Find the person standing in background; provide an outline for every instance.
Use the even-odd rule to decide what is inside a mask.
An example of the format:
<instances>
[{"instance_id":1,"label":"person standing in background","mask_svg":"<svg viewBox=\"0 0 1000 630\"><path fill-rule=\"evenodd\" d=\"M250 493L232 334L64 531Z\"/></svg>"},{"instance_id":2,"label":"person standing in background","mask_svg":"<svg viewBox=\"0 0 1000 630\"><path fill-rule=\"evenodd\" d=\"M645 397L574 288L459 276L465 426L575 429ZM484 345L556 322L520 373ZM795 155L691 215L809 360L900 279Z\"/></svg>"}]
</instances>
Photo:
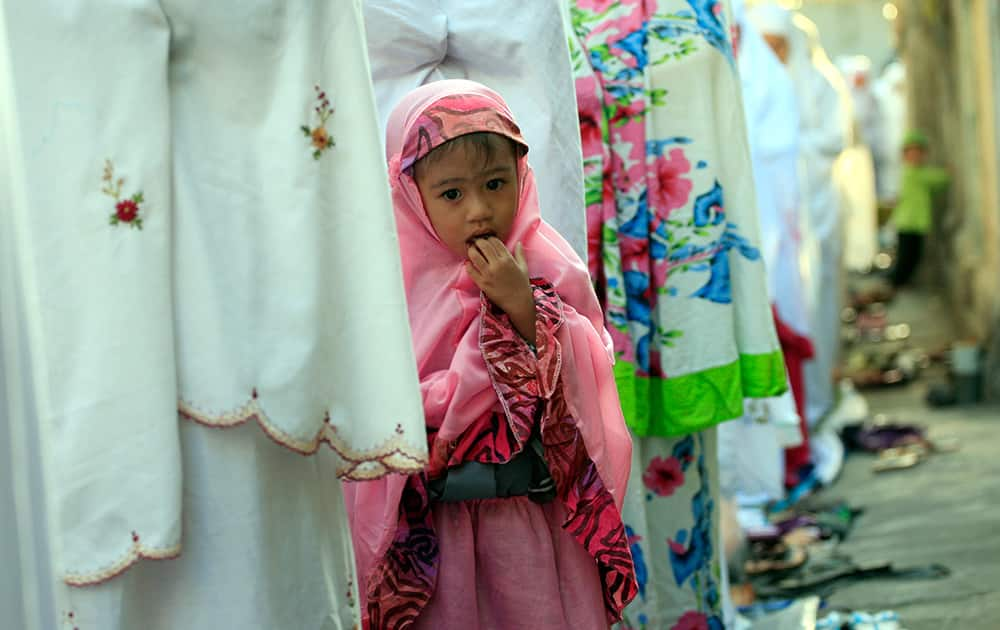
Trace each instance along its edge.
<instances>
[{"instance_id":1,"label":"person standing in background","mask_svg":"<svg viewBox=\"0 0 1000 630\"><path fill-rule=\"evenodd\" d=\"M924 132L913 130L906 134L903 143L903 164L899 198L892 214L892 221L897 231L898 245L896 261L890 277L893 288L897 289L907 285L911 280L921 261L926 239L932 227L932 213L935 196L945 191L952 181L948 169L928 165L929 141Z\"/></svg>"}]
</instances>

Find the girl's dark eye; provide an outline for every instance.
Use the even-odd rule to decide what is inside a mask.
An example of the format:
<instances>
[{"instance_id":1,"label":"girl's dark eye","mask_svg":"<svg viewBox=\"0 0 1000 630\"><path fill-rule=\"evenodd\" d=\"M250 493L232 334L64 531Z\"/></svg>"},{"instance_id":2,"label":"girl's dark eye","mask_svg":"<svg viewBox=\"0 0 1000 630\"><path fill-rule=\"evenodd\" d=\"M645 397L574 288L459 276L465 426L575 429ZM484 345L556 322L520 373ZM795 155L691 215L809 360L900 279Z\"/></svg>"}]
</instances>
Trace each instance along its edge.
<instances>
[{"instance_id":1,"label":"girl's dark eye","mask_svg":"<svg viewBox=\"0 0 1000 630\"><path fill-rule=\"evenodd\" d=\"M457 201L461 196L461 192L457 189L448 189L440 195L447 200L452 201Z\"/></svg>"},{"instance_id":2,"label":"girl's dark eye","mask_svg":"<svg viewBox=\"0 0 1000 630\"><path fill-rule=\"evenodd\" d=\"M493 191L498 191L503 188L505 181L499 178L497 178L488 181L486 185L488 190Z\"/></svg>"}]
</instances>

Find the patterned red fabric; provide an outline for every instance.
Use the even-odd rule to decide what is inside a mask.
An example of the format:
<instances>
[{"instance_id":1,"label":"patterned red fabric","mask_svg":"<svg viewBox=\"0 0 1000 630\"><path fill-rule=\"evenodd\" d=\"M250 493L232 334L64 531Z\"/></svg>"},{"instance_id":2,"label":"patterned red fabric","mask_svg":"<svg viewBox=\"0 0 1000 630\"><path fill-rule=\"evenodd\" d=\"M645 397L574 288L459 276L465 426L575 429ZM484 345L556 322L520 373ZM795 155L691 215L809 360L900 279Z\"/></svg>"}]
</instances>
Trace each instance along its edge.
<instances>
[{"instance_id":1,"label":"patterned red fabric","mask_svg":"<svg viewBox=\"0 0 1000 630\"><path fill-rule=\"evenodd\" d=\"M637 593L633 564L621 516L587 452L575 418L568 413L560 378L561 350L556 334L563 321L562 302L550 283L534 279L533 284L537 315L536 332L537 350L534 354L510 323L508 316L483 297L481 304L480 347L498 397L497 409L477 421L457 441L436 440L436 430L429 429L431 460L426 474L410 476L401 500L399 525L389 551L377 566L368 585L368 628L409 628L433 595L440 560L427 489L427 479L441 476L447 468L468 461L503 464L522 451L538 421L547 462L557 488L557 496L566 509L567 519L563 526L595 559L602 582L608 623L619 621L623 608Z\"/></svg>"}]
</instances>

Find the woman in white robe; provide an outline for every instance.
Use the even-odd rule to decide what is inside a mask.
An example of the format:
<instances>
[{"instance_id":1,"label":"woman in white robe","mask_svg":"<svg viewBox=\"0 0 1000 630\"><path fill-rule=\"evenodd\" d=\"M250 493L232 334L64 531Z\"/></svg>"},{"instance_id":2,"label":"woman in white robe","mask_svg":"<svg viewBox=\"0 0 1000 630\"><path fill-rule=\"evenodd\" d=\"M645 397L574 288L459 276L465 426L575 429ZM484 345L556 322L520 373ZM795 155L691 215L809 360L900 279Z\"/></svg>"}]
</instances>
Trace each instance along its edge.
<instances>
[{"instance_id":1,"label":"woman in white robe","mask_svg":"<svg viewBox=\"0 0 1000 630\"><path fill-rule=\"evenodd\" d=\"M783 330L808 341L809 329L804 286L800 267L801 227L798 175L798 108L794 86L778 59L753 25L747 21L742 3L736 3L734 10L739 29L738 65L741 79L761 231L761 250L767 270L768 288L776 317L780 322L779 341ZM794 447L805 443L793 391L801 388L801 370L790 390L778 398L747 401L747 412L742 420L719 425L720 486L724 495L757 505L784 497L784 447ZM794 353L786 341L783 347L787 366Z\"/></svg>"},{"instance_id":2,"label":"woman in white robe","mask_svg":"<svg viewBox=\"0 0 1000 630\"><path fill-rule=\"evenodd\" d=\"M53 561L39 581L54 580L57 627L90 629L353 628L358 621L354 564L338 478L361 479L419 470L426 460L426 439L359 3L139 1L124 5L92 1L3 4L0 15L1 215L5 229L2 272L4 376L14 426L38 426L31 460L42 463ZM27 338L11 338L23 325Z\"/></svg>"},{"instance_id":3,"label":"woman in white robe","mask_svg":"<svg viewBox=\"0 0 1000 630\"><path fill-rule=\"evenodd\" d=\"M834 180L834 165L847 143L847 129L842 92L838 90L836 69L825 58L812 24L774 4L762 4L753 8L748 16L761 32L784 38L787 43L787 58L785 66L795 86L800 115L800 168L805 225L803 236L808 313L812 328L816 357L805 365L807 417L811 426L832 409L834 401L833 371L838 359L841 297L842 291L843 222L840 195Z\"/></svg>"}]
</instances>

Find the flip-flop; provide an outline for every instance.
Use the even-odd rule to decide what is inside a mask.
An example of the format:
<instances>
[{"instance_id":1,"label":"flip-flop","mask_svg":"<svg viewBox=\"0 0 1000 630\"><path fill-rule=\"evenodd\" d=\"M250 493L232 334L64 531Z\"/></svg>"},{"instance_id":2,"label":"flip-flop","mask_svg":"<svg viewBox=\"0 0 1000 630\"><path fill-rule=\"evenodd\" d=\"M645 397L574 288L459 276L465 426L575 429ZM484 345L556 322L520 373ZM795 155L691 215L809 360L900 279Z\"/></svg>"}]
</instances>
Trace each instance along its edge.
<instances>
[{"instance_id":1,"label":"flip-flop","mask_svg":"<svg viewBox=\"0 0 1000 630\"><path fill-rule=\"evenodd\" d=\"M841 581L880 578L907 579L939 579L950 575L950 569L940 564L935 564L897 569L889 562L870 563L865 565L858 565L843 557L838 557L842 564L839 567L835 564L824 567L820 562L813 571L806 565L801 574L780 579L768 585L757 586L756 590L759 597L795 597L803 593L817 594L817 592L831 591L833 586Z\"/></svg>"},{"instance_id":2,"label":"flip-flop","mask_svg":"<svg viewBox=\"0 0 1000 630\"><path fill-rule=\"evenodd\" d=\"M872 466L872 472L880 473L907 469L913 467L920 463L923 459L917 452L889 452L897 449L889 449L880 455Z\"/></svg>"},{"instance_id":3,"label":"flip-flop","mask_svg":"<svg viewBox=\"0 0 1000 630\"><path fill-rule=\"evenodd\" d=\"M764 558L747 560L744 564L744 572L749 576L771 575L776 577L802 567L808 558L808 551L803 547L786 547L786 551L781 558Z\"/></svg>"}]
</instances>

